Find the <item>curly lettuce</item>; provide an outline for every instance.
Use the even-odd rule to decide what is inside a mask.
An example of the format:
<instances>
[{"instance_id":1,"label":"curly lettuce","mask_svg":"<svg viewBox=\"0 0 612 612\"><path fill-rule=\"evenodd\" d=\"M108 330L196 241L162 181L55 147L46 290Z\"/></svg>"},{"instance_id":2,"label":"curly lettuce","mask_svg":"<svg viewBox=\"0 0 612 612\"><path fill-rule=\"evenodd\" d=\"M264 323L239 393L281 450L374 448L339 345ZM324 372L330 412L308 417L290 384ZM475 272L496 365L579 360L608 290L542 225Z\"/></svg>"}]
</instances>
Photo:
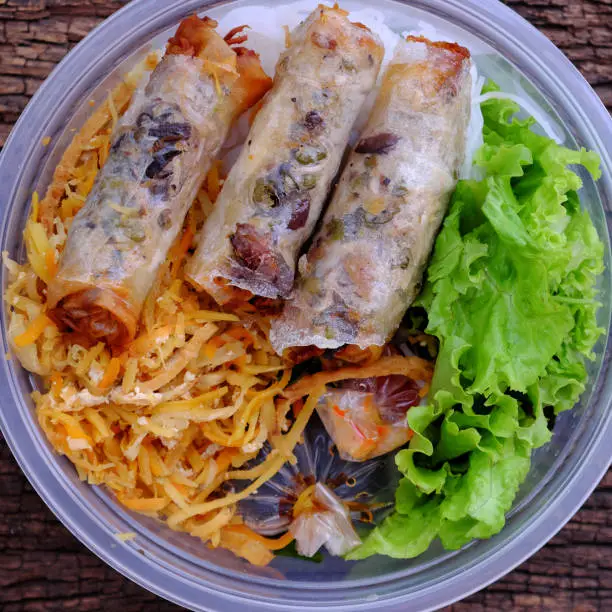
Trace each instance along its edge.
<instances>
[{"instance_id":1,"label":"curly lettuce","mask_svg":"<svg viewBox=\"0 0 612 612\"><path fill-rule=\"evenodd\" d=\"M547 415L571 408L585 388L587 377L585 360L594 358L592 349L603 330L597 326L596 278L603 270L603 246L587 212L581 210L577 192L582 184L578 167L586 169L595 180L600 176L599 159L595 152L570 150L531 130L534 119L517 120L518 105L509 100L492 99L482 103L484 143L474 160L484 178L459 182L435 246L423 292L417 303L428 312L427 332L439 338L440 348L428 405L410 409L407 420L415 433L408 448L398 452L395 459L402 476L396 495L395 510L346 558L361 559L377 553L405 559L422 554L437 537L447 549L457 549L475 538L488 538L501 530L519 488L529 472L531 451L547 442L551 435Z\"/></svg>"}]
</instances>

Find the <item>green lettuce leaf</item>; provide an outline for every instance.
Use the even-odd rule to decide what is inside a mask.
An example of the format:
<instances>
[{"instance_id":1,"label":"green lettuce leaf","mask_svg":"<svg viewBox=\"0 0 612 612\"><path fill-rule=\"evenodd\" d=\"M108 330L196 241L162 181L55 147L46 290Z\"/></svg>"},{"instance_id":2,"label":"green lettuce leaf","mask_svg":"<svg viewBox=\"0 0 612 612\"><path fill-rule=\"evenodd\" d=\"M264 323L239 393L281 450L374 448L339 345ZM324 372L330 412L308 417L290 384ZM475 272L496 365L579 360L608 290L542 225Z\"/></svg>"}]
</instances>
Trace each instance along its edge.
<instances>
[{"instance_id":1,"label":"green lettuce leaf","mask_svg":"<svg viewBox=\"0 0 612 612\"><path fill-rule=\"evenodd\" d=\"M597 153L570 150L533 131L534 119L517 120L518 105L509 100L494 99L482 103L484 144L475 157L483 180L463 180L458 184L436 243L422 294L416 303L428 312L427 332L439 338L440 348L427 405L410 409L407 421L415 433L408 447L396 453L395 462L403 477L396 493L395 511L369 534L362 545L348 554L348 559L361 559L377 553L405 559L423 553L437 537L446 549L457 549L475 538L487 538L499 532L520 486L529 472L531 451L550 440L546 408L559 412L573 407L586 385L585 360L594 358L592 348L603 331L597 324L596 278L603 270L603 246L587 212L581 210L577 192L583 184L577 166L581 166L596 179L600 176Z\"/></svg>"}]
</instances>

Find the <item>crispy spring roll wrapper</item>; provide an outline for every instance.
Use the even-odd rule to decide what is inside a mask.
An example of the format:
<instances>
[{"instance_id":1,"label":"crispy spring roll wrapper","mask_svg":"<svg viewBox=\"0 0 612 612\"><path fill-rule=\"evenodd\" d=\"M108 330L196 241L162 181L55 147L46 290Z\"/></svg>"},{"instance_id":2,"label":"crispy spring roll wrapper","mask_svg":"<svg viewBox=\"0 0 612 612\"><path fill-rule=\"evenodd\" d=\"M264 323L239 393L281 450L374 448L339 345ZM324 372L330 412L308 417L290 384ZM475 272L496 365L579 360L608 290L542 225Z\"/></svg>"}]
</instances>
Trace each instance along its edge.
<instances>
[{"instance_id":1,"label":"crispy spring roll wrapper","mask_svg":"<svg viewBox=\"0 0 612 612\"><path fill-rule=\"evenodd\" d=\"M57 322L94 340L105 340L110 346L122 346L134 337L143 303L196 195L198 188L221 147L232 122L240 113L259 100L271 85L253 52L229 45L246 40L235 31L229 33L225 40L215 31L216 21L193 16L184 20L168 43L165 55L152 74L144 91L136 95L115 130L108 158L100 172L85 205L72 222L58 272L48 289L50 314Z\"/></svg>"},{"instance_id":2,"label":"crispy spring roll wrapper","mask_svg":"<svg viewBox=\"0 0 612 612\"><path fill-rule=\"evenodd\" d=\"M290 34L290 44L277 63L274 83L255 119L244 147L228 176L212 213L204 225L195 254L185 270L195 286L208 292L220 303L228 302L236 293L233 286L267 298L286 297L292 288L299 250L314 228L347 144L352 126L367 95L375 83L384 52L381 41L364 26L350 22L344 10L320 6Z\"/></svg>"},{"instance_id":3,"label":"crispy spring roll wrapper","mask_svg":"<svg viewBox=\"0 0 612 612\"><path fill-rule=\"evenodd\" d=\"M280 354L285 348L312 345L322 348L336 348L348 343L364 348L371 345L383 345L397 329L406 310L420 290L423 271L455 185L465 152L465 141L471 101L470 56L467 50L455 44L411 37L400 43L384 76L379 94L363 134L350 156L320 229L307 254L300 260L300 277L291 300L285 304L283 315L272 324L271 342Z\"/></svg>"}]
</instances>

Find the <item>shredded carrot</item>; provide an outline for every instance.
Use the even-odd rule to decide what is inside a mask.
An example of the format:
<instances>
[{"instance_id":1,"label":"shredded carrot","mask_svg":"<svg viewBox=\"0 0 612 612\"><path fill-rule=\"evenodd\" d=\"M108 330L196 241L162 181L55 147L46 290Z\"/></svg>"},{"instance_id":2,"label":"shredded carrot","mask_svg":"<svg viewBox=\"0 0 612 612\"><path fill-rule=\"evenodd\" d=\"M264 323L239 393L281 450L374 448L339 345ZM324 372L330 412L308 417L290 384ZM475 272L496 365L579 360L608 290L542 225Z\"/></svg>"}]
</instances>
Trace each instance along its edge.
<instances>
[{"instance_id":1,"label":"shredded carrot","mask_svg":"<svg viewBox=\"0 0 612 612\"><path fill-rule=\"evenodd\" d=\"M129 509L140 512L157 512L163 510L163 508L167 506L170 500L166 498L151 498L127 499L120 496L119 501Z\"/></svg>"},{"instance_id":2,"label":"shredded carrot","mask_svg":"<svg viewBox=\"0 0 612 612\"><path fill-rule=\"evenodd\" d=\"M34 191L32 195L32 200L30 218L33 222L37 222L39 214L39 195L37 191Z\"/></svg>"},{"instance_id":3,"label":"shredded carrot","mask_svg":"<svg viewBox=\"0 0 612 612\"><path fill-rule=\"evenodd\" d=\"M232 524L234 525L229 525L224 528L225 530L243 534L249 538L262 544L269 550L274 551L283 549L294 540L294 536L289 532L287 532L278 538L269 538L262 536L243 524Z\"/></svg>"},{"instance_id":4,"label":"shredded carrot","mask_svg":"<svg viewBox=\"0 0 612 612\"><path fill-rule=\"evenodd\" d=\"M220 529L226 525L230 521L234 514L234 509L230 508L222 508L213 518L208 519L204 522L189 530L192 535L200 538L205 541L209 539L212 541L216 539L218 540L220 535Z\"/></svg>"},{"instance_id":5,"label":"shredded carrot","mask_svg":"<svg viewBox=\"0 0 612 612\"><path fill-rule=\"evenodd\" d=\"M194 236L193 230L188 226L177 245L175 250L170 254L170 258L172 270L172 277L175 278L182 263L192 243Z\"/></svg>"},{"instance_id":6,"label":"shredded carrot","mask_svg":"<svg viewBox=\"0 0 612 612\"><path fill-rule=\"evenodd\" d=\"M59 399L62 388L63 380L61 373L56 371L52 373L50 377L51 389L53 396L57 399Z\"/></svg>"},{"instance_id":7,"label":"shredded carrot","mask_svg":"<svg viewBox=\"0 0 612 612\"><path fill-rule=\"evenodd\" d=\"M114 357L110 359L103 376L98 385L98 388L103 390L109 388L116 380L119 374L121 367L121 362L122 360L118 357Z\"/></svg>"},{"instance_id":8,"label":"shredded carrot","mask_svg":"<svg viewBox=\"0 0 612 612\"><path fill-rule=\"evenodd\" d=\"M103 104L90 116L81 129L75 136L63 155L54 173L52 181L48 188L40 207L41 220L47 232L51 232L53 225L53 219L65 193L64 186L78 164L83 150L89 141L103 128L105 124L112 120L111 111L108 105ZM121 83L112 91L114 105L117 110L123 111L130 102L135 86Z\"/></svg>"},{"instance_id":9,"label":"shredded carrot","mask_svg":"<svg viewBox=\"0 0 612 612\"><path fill-rule=\"evenodd\" d=\"M198 329L186 345L175 354L168 363L164 371L152 379L143 383L140 385L144 392L151 391L155 391L172 380L186 367L190 360L197 356L203 343L215 333L217 329L213 324L208 323L203 327Z\"/></svg>"},{"instance_id":10,"label":"shredded carrot","mask_svg":"<svg viewBox=\"0 0 612 612\"><path fill-rule=\"evenodd\" d=\"M230 365L240 368L244 368L247 363L247 358L246 354L244 354L229 362L229 366Z\"/></svg>"},{"instance_id":11,"label":"shredded carrot","mask_svg":"<svg viewBox=\"0 0 612 612\"><path fill-rule=\"evenodd\" d=\"M210 441L222 446L231 447L236 448L242 446L243 442L242 439L232 442L230 435L223 432L215 421L202 423L201 428L204 435Z\"/></svg>"},{"instance_id":12,"label":"shredded carrot","mask_svg":"<svg viewBox=\"0 0 612 612\"><path fill-rule=\"evenodd\" d=\"M212 360L215 355L217 350L225 344L226 344L226 340L220 336L214 336L203 348L203 354L207 359Z\"/></svg>"},{"instance_id":13,"label":"shredded carrot","mask_svg":"<svg viewBox=\"0 0 612 612\"><path fill-rule=\"evenodd\" d=\"M237 315L229 313L220 312L208 310L197 310L192 312L188 313L187 318L190 319L194 319L202 321L220 321L237 322L241 319Z\"/></svg>"},{"instance_id":14,"label":"shredded carrot","mask_svg":"<svg viewBox=\"0 0 612 612\"><path fill-rule=\"evenodd\" d=\"M225 333L227 335L237 340L247 346L250 345L254 345L255 339L252 334L247 331L244 327L233 327Z\"/></svg>"},{"instance_id":15,"label":"shredded carrot","mask_svg":"<svg viewBox=\"0 0 612 612\"><path fill-rule=\"evenodd\" d=\"M148 451L150 463L151 473L156 477L163 477L168 475L168 469L153 446L149 444L144 445Z\"/></svg>"},{"instance_id":16,"label":"shredded carrot","mask_svg":"<svg viewBox=\"0 0 612 612\"><path fill-rule=\"evenodd\" d=\"M48 273L50 279L54 278L57 273L58 268L55 256L55 249L51 248L46 251L45 256L45 261Z\"/></svg>"},{"instance_id":17,"label":"shredded carrot","mask_svg":"<svg viewBox=\"0 0 612 612\"><path fill-rule=\"evenodd\" d=\"M337 414L341 417L343 417L346 415L347 411L348 410L344 410L340 409L338 405L334 405L332 408L336 414Z\"/></svg>"},{"instance_id":18,"label":"shredded carrot","mask_svg":"<svg viewBox=\"0 0 612 612\"><path fill-rule=\"evenodd\" d=\"M172 333L173 329L171 325L166 325L147 334L143 334L136 338L129 346L128 350L130 355L134 357L145 354L157 347L157 341L168 337Z\"/></svg>"},{"instance_id":19,"label":"shredded carrot","mask_svg":"<svg viewBox=\"0 0 612 612\"><path fill-rule=\"evenodd\" d=\"M249 538L243 534L233 532L222 529L218 541L219 545L233 552L237 555L244 558L253 565L264 566L271 562L274 557L273 553L262 544Z\"/></svg>"},{"instance_id":20,"label":"shredded carrot","mask_svg":"<svg viewBox=\"0 0 612 612\"><path fill-rule=\"evenodd\" d=\"M433 364L423 359L417 357L387 356L372 364L360 367L349 367L328 371L322 371L312 375L305 376L284 391L284 396L291 401L307 395L313 388L342 380L355 378L359 379L397 374L407 376L415 380L430 381L433 374Z\"/></svg>"},{"instance_id":21,"label":"shredded carrot","mask_svg":"<svg viewBox=\"0 0 612 612\"><path fill-rule=\"evenodd\" d=\"M94 360L104 351L105 347L104 343L99 342L88 351L84 357L78 364L75 369L75 373L79 376L84 376L87 371Z\"/></svg>"},{"instance_id":22,"label":"shredded carrot","mask_svg":"<svg viewBox=\"0 0 612 612\"><path fill-rule=\"evenodd\" d=\"M28 220L23 234L26 246L26 250L28 259L37 276L47 283L50 280L45 257L47 252L51 248L48 237L42 224Z\"/></svg>"},{"instance_id":23,"label":"shredded carrot","mask_svg":"<svg viewBox=\"0 0 612 612\"><path fill-rule=\"evenodd\" d=\"M47 327L54 324L45 313L43 313L36 317L24 332L13 339L15 346L21 348L33 343L39 338Z\"/></svg>"},{"instance_id":24,"label":"shredded carrot","mask_svg":"<svg viewBox=\"0 0 612 612\"><path fill-rule=\"evenodd\" d=\"M233 458L238 454L238 450L231 448L227 448L220 453L215 460L217 467L218 472L225 472L229 467Z\"/></svg>"},{"instance_id":25,"label":"shredded carrot","mask_svg":"<svg viewBox=\"0 0 612 612\"><path fill-rule=\"evenodd\" d=\"M369 365L379 360L382 355L384 347L380 346L370 346L365 349L362 349L355 345L347 345L334 352L333 359L352 364L359 365Z\"/></svg>"},{"instance_id":26,"label":"shredded carrot","mask_svg":"<svg viewBox=\"0 0 612 612\"><path fill-rule=\"evenodd\" d=\"M85 440L87 442L91 445L92 441L90 437L83 429L77 419L70 415L65 413L58 413L56 416L57 420L61 422L65 429L68 437Z\"/></svg>"}]
</instances>

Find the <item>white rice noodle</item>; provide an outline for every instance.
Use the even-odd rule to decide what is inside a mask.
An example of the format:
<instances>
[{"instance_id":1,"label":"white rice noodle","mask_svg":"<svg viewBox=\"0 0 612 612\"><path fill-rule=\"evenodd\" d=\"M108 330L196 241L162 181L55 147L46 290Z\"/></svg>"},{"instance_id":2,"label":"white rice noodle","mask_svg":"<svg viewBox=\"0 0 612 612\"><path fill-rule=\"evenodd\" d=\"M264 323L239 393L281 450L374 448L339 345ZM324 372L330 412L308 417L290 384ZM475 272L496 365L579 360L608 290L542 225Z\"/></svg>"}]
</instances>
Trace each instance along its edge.
<instances>
[{"instance_id":1,"label":"white rice noodle","mask_svg":"<svg viewBox=\"0 0 612 612\"><path fill-rule=\"evenodd\" d=\"M483 128L484 122L480 104L476 101L479 97L485 82L485 77L478 74L476 63L473 61L471 67L471 77L472 87L471 98L472 102L470 118L467 130L466 139L466 148L464 162L460 171L460 179L473 178L478 179L479 170L473 166L473 161L475 153L483 145Z\"/></svg>"}]
</instances>

